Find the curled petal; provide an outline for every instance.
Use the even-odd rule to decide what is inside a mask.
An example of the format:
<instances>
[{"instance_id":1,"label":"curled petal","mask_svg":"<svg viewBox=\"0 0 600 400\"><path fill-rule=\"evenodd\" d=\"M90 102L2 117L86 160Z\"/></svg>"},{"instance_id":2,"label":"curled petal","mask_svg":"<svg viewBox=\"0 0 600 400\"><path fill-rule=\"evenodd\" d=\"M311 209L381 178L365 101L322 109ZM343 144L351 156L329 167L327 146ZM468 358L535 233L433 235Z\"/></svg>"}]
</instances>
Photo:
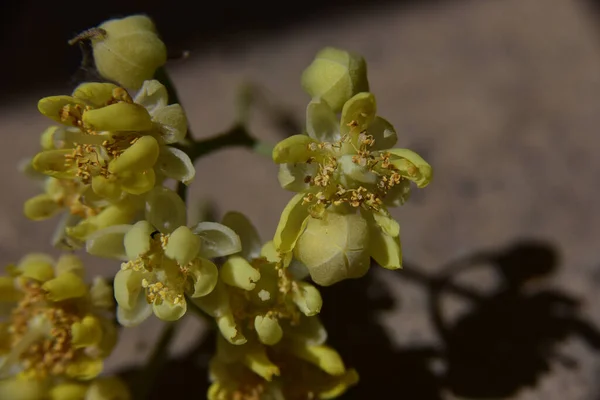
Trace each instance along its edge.
<instances>
[{"instance_id":1,"label":"curled petal","mask_svg":"<svg viewBox=\"0 0 600 400\"><path fill-rule=\"evenodd\" d=\"M187 185L193 181L196 172L192 161L186 153L176 148L165 146L161 146L159 156L156 165L159 171L167 177L181 182Z\"/></svg>"},{"instance_id":2,"label":"curled petal","mask_svg":"<svg viewBox=\"0 0 600 400\"><path fill-rule=\"evenodd\" d=\"M187 308L187 304L185 299L181 299L176 303L164 300L159 303L155 301L152 306L154 314L160 319L166 321L174 321L178 320L185 315Z\"/></svg>"},{"instance_id":3,"label":"curled petal","mask_svg":"<svg viewBox=\"0 0 600 400\"><path fill-rule=\"evenodd\" d=\"M318 346L307 346L297 345L295 346L291 346L291 350L294 355L317 366L318 367L329 374L335 376L344 374L346 371L344 364L339 354L335 350L330 347L322 345Z\"/></svg>"},{"instance_id":4,"label":"curled petal","mask_svg":"<svg viewBox=\"0 0 600 400\"><path fill-rule=\"evenodd\" d=\"M189 272L192 277L194 291L190 296L194 298L205 296L212 292L216 285L217 285L219 273L216 265L212 261L201 258L196 258L189 267L190 272Z\"/></svg>"},{"instance_id":5,"label":"curled petal","mask_svg":"<svg viewBox=\"0 0 600 400\"><path fill-rule=\"evenodd\" d=\"M92 306L97 308L104 309L112 309L115 303L114 297L114 293L112 285L108 283L104 278L100 277L95 277L92 284L90 288L90 299Z\"/></svg>"},{"instance_id":6,"label":"curled petal","mask_svg":"<svg viewBox=\"0 0 600 400\"><path fill-rule=\"evenodd\" d=\"M101 341L103 332L102 331L102 327L100 321L95 317L91 315L87 315L79 322L74 323L71 328L72 342L75 348L79 348L93 346L97 344Z\"/></svg>"},{"instance_id":7,"label":"curled petal","mask_svg":"<svg viewBox=\"0 0 600 400\"><path fill-rule=\"evenodd\" d=\"M145 302L145 295L142 300L140 294L145 294L142 285L142 281L144 278L144 274L130 269L118 271L115 276L113 285L115 298L120 308L127 310L136 310L141 299L144 304Z\"/></svg>"},{"instance_id":8,"label":"curled petal","mask_svg":"<svg viewBox=\"0 0 600 400\"><path fill-rule=\"evenodd\" d=\"M35 221L44 220L50 218L58 213L62 208L52 197L47 194L41 194L36 196L25 201L24 206L24 213L26 217L30 219Z\"/></svg>"},{"instance_id":9,"label":"curled petal","mask_svg":"<svg viewBox=\"0 0 600 400\"><path fill-rule=\"evenodd\" d=\"M151 246L151 236L155 229L148 221L139 221L131 227L124 236L124 241L123 241L126 254L128 259L133 260L149 251Z\"/></svg>"},{"instance_id":10,"label":"curled petal","mask_svg":"<svg viewBox=\"0 0 600 400\"><path fill-rule=\"evenodd\" d=\"M165 86L157 80L146 80L138 92L134 99L134 102L141 105L152 115L157 110L167 106L168 102L168 93Z\"/></svg>"},{"instance_id":11,"label":"curled petal","mask_svg":"<svg viewBox=\"0 0 600 400\"><path fill-rule=\"evenodd\" d=\"M239 236L242 249L241 250L241 256L246 259L251 260L260 256L261 246L261 241L256 229L244 214L237 212L228 212L223 218L222 224L233 230Z\"/></svg>"},{"instance_id":12,"label":"curled petal","mask_svg":"<svg viewBox=\"0 0 600 400\"><path fill-rule=\"evenodd\" d=\"M423 188L429 184L432 178L432 168L423 158L413 151L406 149L390 149L389 152L394 156L392 159L392 164L397 168L398 168L401 174L410 180L415 182L419 188Z\"/></svg>"},{"instance_id":13,"label":"curled petal","mask_svg":"<svg viewBox=\"0 0 600 400\"><path fill-rule=\"evenodd\" d=\"M134 195L140 195L148 192L155 186L156 182L156 175L153 169L149 169L140 173L136 173L124 174L125 176L120 180L121 188L124 192Z\"/></svg>"},{"instance_id":14,"label":"curled petal","mask_svg":"<svg viewBox=\"0 0 600 400\"><path fill-rule=\"evenodd\" d=\"M221 333L226 340L230 343L234 345L241 345L246 343L247 341L236 322L231 310L229 310L221 316L217 317L216 318L217 325Z\"/></svg>"},{"instance_id":15,"label":"curled petal","mask_svg":"<svg viewBox=\"0 0 600 400\"><path fill-rule=\"evenodd\" d=\"M113 201L117 201L121 199L123 195L122 189L120 183L116 180L114 175L108 178L101 175L93 176L91 185L94 193L102 198L107 199Z\"/></svg>"},{"instance_id":16,"label":"curled petal","mask_svg":"<svg viewBox=\"0 0 600 400\"><path fill-rule=\"evenodd\" d=\"M317 288L310 284L305 282L299 282L293 287L292 298L293 301L303 314L307 316L314 316L320 312L323 303L321 295Z\"/></svg>"},{"instance_id":17,"label":"curled petal","mask_svg":"<svg viewBox=\"0 0 600 400\"><path fill-rule=\"evenodd\" d=\"M274 148L272 156L274 161L279 164L284 163L290 163L307 162L314 152L308 147L317 141L306 135L294 135L283 140L277 144Z\"/></svg>"},{"instance_id":18,"label":"curled petal","mask_svg":"<svg viewBox=\"0 0 600 400\"><path fill-rule=\"evenodd\" d=\"M67 162L66 156L71 155L73 151L72 149L60 149L56 150L49 150L38 153L32 160L32 165L35 170L49 176L61 179L72 178L75 176L77 170L75 166Z\"/></svg>"},{"instance_id":19,"label":"curled petal","mask_svg":"<svg viewBox=\"0 0 600 400\"><path fill-rule=\"evenodd\" d=\"M71 112L77 113L79 118L82 112L78 110L84 109L86 105L83 101L70 96L49 96L41 99L38 103L38 110L44 115L60 123L68 125L74 124L72 117L66 117L63 114L63 108L68 107ZM74 108L77 106L82 107L78 109ZM71 120L67 119L71 118Z\"/></svg>"},{"instance_id":20,"label":"curled petal","mask_svg":"<svg viewBox=\"0 0 600 400\"><path fill-rule=\"evenodd\" d=\"M27 255L20 260L18 265L18 269L22 277L36 280L40 282L44 282L54 278L54 260L48 255L40 253L33 253Z\"/></svg>"},{"instance_id":21,"label":"curled petal","mask_svg":"<svg viewBox=\"0 0 600 400\"><path fill-rule=\"evenodd\" d=\"M56 302L74 298L82 297L86 294L88 289L87 286L79 276L71 272L65 272L52 279L47 281L42 285L42 289L48 293L46 295L48 299Z\"/></svg>"},{"instance_id":22,"label":"curled petal","mask_svg":"<svg viewBox=\"0 0 600 400\"><path fill-rule=\"evenodd\" d=\"M376 113L376 104L375 97L372 93L366 92L361 92L354 96L344 104L342 111L341 123L340 127L343 134L354 133L358 133L366 130L371 123L375 119Z\"/></svg>"},{"instance_id":23,"label":"curled petal","mask_svg":"<svg viewBox=\"0 0 600 400\"><path fill-rule=\"evenodd\" d=\"M207 258L221 257L237 253L241 250L241 244L239 236L230 228L222 224L211 222L199 222L192 230L195 234L199 236L201 240L200 251L200 256Z\"/></svg>"},{"instance_id":24,"label":"curled petal","mask_svg":"<svg viewBox=\"0 0 600 400\"><path fill-rule=\"evenodd\" d=\"M169 237L168 242L165 248L165 255L170 258L176 260L181 265L186 265L195 258L200 250L201 241L199 237L192 232L187 226L180 226L171 233Z\"/></svg>"},{"instance_id":25,"label":"curled petal","mask_svg":"<svg viewBox=\"0 0 600 400\"><path fill-rule=\"evenodd\" d=\"M145 298L141 298L136 304L136 307L131 309L126 309L120 306L117 307L117 319L120 324L125 327L133 327L137 326L146 320L153 313L153 309L151 305L145 301Z\"/></svg>"},{"instance_id":26,"label":"curled petal","mask_svg":"<svg viewBox=\"0 0 600 400\"><path fill-rule=\"evenodd\" d=\"M152 116L152 120L160 126L161 136L166 144L176 143L182 140L185 136L187 132L188 122L183 108L178 104L174 104L155 110Z\"/></svg>"},{"instance_id":27,"label":"curled petal","mask_svg":"<svg viewBox=\"0 0 600 400\"><path fill-rule=\"evenodd\" d=\"M387 269L393 270L402 268L402 251L400 239L398 235L392 236L383 230L380 225L372 222L369 225L370 230L369 237L369 254L379 265Z\"/></svg>"},{"instance_id":28,"label":"curled petal","mask_svg":"<svg viewBox=\"0 0 600 400\"><path fill-rule=\"evenodd\" d=\"M88 82L80 84L74 91L72 96L83 101L95 108L99 108L107 105L110 101L114 99L113 92L119 87L111 83Z\"/></svg>"},{"instance_id":29,"label":"curled petal","mask_svg":"<svg viewBox=\"0 0 600 400\"><path fill-rule=\"evenodd\" d=\"M135 131L147 131L153 128L151 118L146 109L142 105L120 102L97 109L86 111L83 115L82 119L84 124L91 129L98 131L128 132Z\"/></svg>"},{"instance_id":30,"label":"curled petal","mask_svg":"<svg viewBox=\"0 0 600 400\"><path fill-rule=\"evenodd\" d=\"M159 145L156 139L151 136L142 136L136 141L117 158L110 162L109 167L109 171L112 173L118 173L126 171L131 171L140 172L145 171L153 167L158 159L159 151Z\"/></svg>"},{"instance_id":31,"label":"curled petal","mask_svg":"<svg viewBox=\"0 0 600 400\"><path fill-rule=\"evenodd\" d=\"M121 260L126 260L127 256L124 243L124 239L126 235L132 227L131 225L115 225L97 231L91 234L86 241L86 250L89 254L101 257L109 258L113 258Z\"/></svg>"},{"instance_id":32,"label":"curled petal","mask_svg":"<svg viewBox=\"0 0 600 400\"><path fill-rule=\"evenodd\" d=\"M146 200L145 219L149 222L161 232L166 234L171 232L177 228L186 225L186 207L182 199L173 191L164 187L156 187L147 194Z\"/></svg>"},{"instance_id":33,"label":"curled petal","mask_svg":"<svg viewBox=\"0 0 600 400\"><path fill-rule=\"evenodd\" d=\"M399 236L400 232L400 227L398 223L389 213L386 209L383 208L378 211L371 214L376 224L388 235L394 237Z\"/></svg>"},{"instance_id":34,"label":"curled petal","mask_svg":"<svg viewBox=\"0 0 600 400\"><path fill-rule=\"evenodd\" d=\"M274 345L278 343L281 339L283 335L283 331L276 317L269 315L257 315L254 320L254 326L260 340L263 344L268 345Z\"/></svg>"},{"instance_id":35,"label":"curled petal","mask_svg":"<svg viewBox=\"0 0 600 400\"><path fill-rule=\"evenodd\" d=\"M276 231L273 241L276 249L282 253L288 253L293 249L298 239L303 232L308 222L309 213L307 207L303 205L304 194L300 193L293 197L283 210Z\"/></svg>"},{"instance_id":36,"label":"curled petal","mask_svg":"<svg viewBox=\"0 0 600 400\"><path fill-rule=\"evenodd\" d=\"M249 291L254 289L257 281L261 278L261 273L243 258L239 256L230 256L221 268L221 279L227 284L244 290Z\"/></svg>"}]
</instances>

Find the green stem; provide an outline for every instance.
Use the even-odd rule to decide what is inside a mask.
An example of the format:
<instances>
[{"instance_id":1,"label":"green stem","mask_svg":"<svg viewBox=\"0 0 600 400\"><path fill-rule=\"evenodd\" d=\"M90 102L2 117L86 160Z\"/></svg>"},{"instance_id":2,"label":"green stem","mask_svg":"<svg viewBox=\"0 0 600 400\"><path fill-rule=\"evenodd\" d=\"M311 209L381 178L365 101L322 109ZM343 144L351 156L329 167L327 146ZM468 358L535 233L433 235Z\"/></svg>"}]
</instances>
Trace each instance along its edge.
<instances>
[{"instance_id":1,"label":"green stem","mask_svg":"<svg viewBox=\"0 0 600 400\"><path fill-rule=\"evenodd\" d=\"M140 372L138 384L133 387L135 394L134 398L140 400L144 400L148 398L152 388L152 385L155 383L161 368L168 356L169 346L174 336L178 322L169 322L164 325L161 335L152 352L143 370Z\"/></svg>"}]
</instances>

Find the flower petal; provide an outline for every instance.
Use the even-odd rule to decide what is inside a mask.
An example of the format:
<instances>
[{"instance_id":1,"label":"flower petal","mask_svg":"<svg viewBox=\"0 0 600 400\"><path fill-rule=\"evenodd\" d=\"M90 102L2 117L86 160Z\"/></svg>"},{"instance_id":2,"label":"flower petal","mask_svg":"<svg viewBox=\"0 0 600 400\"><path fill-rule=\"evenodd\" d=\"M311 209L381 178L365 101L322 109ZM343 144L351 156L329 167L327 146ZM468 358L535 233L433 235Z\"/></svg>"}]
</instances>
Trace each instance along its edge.
<instances>
[{"instance_id":1,"label":"flower petal","mask_svg":"<svg viewBox=\"0 0 600 400\"><path fill-rule=\"evenodd\" d=\"M70 362L66 370L66 375L71 378L79 380L90 380L98 376L102 371L104 367L103 359L97 359L85 356L76 358L76 359Z\"/></svg>"},{"instance_id":2,"label":"flower petal","mask_svg":"<svg viewBox=\"0 0 600 400\"><path fill-rule=\"evenodd\" d=\"M142 105L120 102L97 109L85 111L82 118L82 120L85 126L96 131L130 132L137 131L148 131L153 128L153 124L147 110Z\"/></svg>"},{"instance_id":3,"label":"flower petal","mask_svg":"<svg viewBox=\"0 0 600 400\"><path fill-rule=\"evenodd\" d=\"M223 218L222 223L233 230L238 235L240 239L242 249L240 255L247 260L251 260L260 256L261 248L261 241L256 229L247 217L243 214L239 212L228 212Z\"/></svg>"},{"instance_id":4,"label":"flower petal","mask_svg":"<svg viewBox=\"0 0 600 400\"><path fill-rule=\"evenodd\" d=\"M34 380L11 377L12 378L0 379L0 398L4 399L19 400L42 400L46 398L47 394L47 383L43 381Z\"/></svg>"},{"instance_id":5,"label":"flower petal","mask_svg":"<svg viewBox=\"0 0 600 400\"><path fill-rule=\"evenodd\" d=\"M130 269L120 270L115 274L113 285L115 298L120 308L131 311L137 309L140 302L146 303L145 296L145 292L142 286L142 282L144 278L144 274L140 272Z\"/></svg>"},{"instance_id":6,"label":"flower petal","mask_svg":"<svg viewBox=\"0 0 600 400\"><path fill-rule=\"evenodd\" d=\"M33 253L25 256L18 262L18 268L21 277L32 279L36 280L40 282L44 282L54 278L54 260L48 255L41 253Z\"/></svg>"},{"instance_id":7,"label":"flower petal","mask_svg":"<svg viewBox=\"0 0 600 400\"><path fill-rule=\"evenodd\" d=\"M62 96L53 96L42 98L38 103L38 110L44 115L60 123L68 125L76 125L72 117L66 118L63 114L63 107L69 107L71 112L77 113L79 117L81 114L80 110L85 109L86 103L71 96ZM80 106L80 109L76 109L75 106Z\"/></svg>"},{"instance_id":8,"label":"flower petal","mask_svg":"<svg viewBox=\"0 0 600 400\"><path fill-rule=\"evenodd\" d=\"M341 139L340 130L340 124L334 112L331 108L328 103L319 98L311 101L306 109L307 132L310 137L320 142L335 142Z\"/></svg>"},{"instance_id":9,"label":"flower petal","mask_svg":"<svg viewBox=\"0 0 600 400\"><path fill-rule=\"evenodd\" d=\"M119 87L111 83L88 82L80 84L74 91L72 96L83 101L95 108L105 107L110 101L114 99L113 95L113 91Z\"/></svg>"},{"instance_id":10,"label":"flower petal","mask_svg":"<svg viewBox=\"0 0 600 400\"><path fill-rule=\"evenodd\" d=\"M25 201L24 206L24 213L26 217L32 220L37 221L44 220L50 218L58 213L62 208L52 197L47 194L41 194L36 196Z\"/></svg>"},{"instance_id":11,"label":"flower petal","mask_svg":"<svg viewBox=\"0 0 600 400\"><path fill-rule=\"evenodd\" d=\"M279 165L278 178L280 184L282 188L295 192L302 192L307 191L310 187L310 181L307 182L308 178L314 177L318 171L318 164L314 163L309 164L307 163L284 163Z\"/></svg>"},{"instance_id":12,"label":"flower petal","mask_svg":"<svg viewBox=\"0 0 600 400\"><path fill-rule=\"evenodd\" d=\"M408 149L390 149L389 152L394 156L391 161L394 166L399 169L400 173L410 180L415 182L419 188L426 187L430 182L432 178L432 167L420 156L416 153Z\"/></svg>"},{"instance_id":13,"label":"flower petal","mask_svg":"<svg viewBox=\"0 0 600 400\"><path fill-rule=\"evenodd\" d=\"M181 182L187 185L192 182L195 176L196 172L194 165L188 155L179 149L167 146L161 146L159 156L156 164L156 168L167 177Z\"/></svg>"},{"instance_id":14,"label":"flower petal","mask_svg":"<svg viewBox=\"0 0 600 400\"><path fill-rule=\"evenodd\" d=\"M191 230L200 237L201 241L200 250L200 256L207 258L221 257L237 253L241 250L241 244L239 236L230 228L222 224L211 222L200 222Z\"/></svg>"},{"instance_id":15,"label":"flower petal","mask_svg":"<svg viewBox=\"0 0 600 400\"><path fill-rule=\"evenodd\" d=\"M184 298L178 302L174 303L164 300L159 303L155 301L152 305L153 311L156 316L160 319L164 321L174 321L178 320L184 316L186 312L187 308L187 304Z\"/></svg>"},{"instance_id":16,"label":"flower petal","mask_svg":"<svg viewBox=\"0 0 600 400\"><path fill-rule=\"evenodd\" d=\"M200 250L201 243L201 239L196 235L186 226L180 226L171 233L168 239L168 242L165 248L165 255L170 258L176 260L178 264L185 266L197 256Z\"/></svg>"},{"instance_id":17,"label":"flower petal","mask_svg":"<svg viewBox=\"0 0 600 400\"><path fill-rule=\"evenodd\" d=\"M362 277L368 271L370 264L369 256L366 250L368 246L368 230L367 221L358 214L341 214L330 212L322 219L310 218L305 230L298 240L294 250L295 257L307 266L314 282L323 286L328 286L345 279Z\"/></svg>"},{"instance_id":18,"label":"flower petal","mask_svg":"<svg viewBox=\"0 0 600 400\"><path fill-rule=\"evenodd\" d=\"M133 260L147 253L151 247L151 236L155 229L148 221L138 221L124 236L124 246L127 257L129 260Z\"/></svg>"},{"instance_id":19,"label":"flower petal","mask_svg":"<svg viewBox=\"0 0 600 400\"><path fill-rule=\"evenodd\" d=\"M124 242L125 235L129 232L133 225L115 225L97 231L91 234L86 241L86 251L90 254L96 256L108 258L113 258L121 260L126 260L127 258Z\"/></svg>"},{"instance_id":20,"label":"flower petal","mask_svg":"<svg viewBox=\"0 0 600 400\"><path fill-rule=\"evenodd\" d=\"M32 160L32 165L35 170L49 176L57 178L73 178L75 175L77 170L76 166L72 165L71 163L67 163L65 156L71 155L74 151L71 149L60 149L58 150L49 150L38 153Z\"/></svg>"},{"instance_id":21,"label":"flower petal","mask_svg":"<svg viewBox=\"0 0 600 400\"><path fill-rule=\"evenodd\" d=\"M335 376L344 374L346 370L343 362L339 354L332 348L324 345L316 346L305 346L297 345L290 348L293 354L298 357L315 365L329 374Z\"/></svg>"},{"instance_id":22,"label":"flower petal","mask_svg":"<svg viewBox=\"0 0 600 400\"><path fill-rule=\"evenodd\" d=\"M219 329L224 338L230 343L234 345L241 345L246 344L247 340L236 323L235 319L231 311L232 310L228 310L222 315L216 318L216 322Z\"/></svg>"},{"instance_id":23,"label":"flower petal","mask_svg":"<svg viewBox=\"0 0 600 400\"><path fill-rule=\"evenodd\" d=\"M313 139L306 135L293 135L281 141L275 145L272 155L274 162L279 164L284 163L288 163L307 162L310 158L313 152L309 147L312 143L318 143Z\"/></svg>"},{"instance_id":24,"label":"flower petal","mask_svg":"<svg viewBox=\"0 0 600 400\"><path fill-rule=\"evenodd\" d=\"M168 105L168 93L165 86L157 80L146 80L134 98L134 102L141 105L152 115L155 111Z\"/></svg>"},{"instance_id":25,"label":"flower petal","mask_svg":"<svg viewBox=\"0 0 600 400\"><path fill-rule=\"evenodd\" d=\"M220 276L224 283L244 290L249 291L254 289L257 281L261 278L261 273L243 258L239 256L230 256L221 267Z\"/></svg>"},{"instance_id":26,"label":"flower petal","mask_svg":"<svg viewBox=\"0 0 600 400\"><path fill-rule=\"evenodd\" d=\"M127 327L134 327L139 325L152 315L153 311L152 306L145 301L145 298L141 298L136 304L136 307L132 309L126 309L120 306L117 307L117 319L120 325ZM140 297L142 297L142 293L140 293Z\"/></svg>"},{"instance_id":27,"label":"flower petal","mask_svg":"<svg viewBox=\"0 0 600 400\"><path fill-rule=\"evenodd\" d=\"M124 201L117 204L114 204L106 208L96 215L83 220L74 227L66 228L67 233L75 239L85 240L93 233L101 229L116 225L126 224L130 222L138 211L138 205L134 202Z\"/></svg>"},{"instance_id":28,"label":"flower petal","mask_svg":"<svg viewBox=\"0 0 600 400\"><path fill-rule=\"evenodd\" d=\"M151 136L142 136L123 152L120 156L109 163L109 172L114 173L118 173L126 171L131 171L140 172L145 171L153 167L158 159L159 151L159 145L156 139Z\"/></svg>"},{"instance_id":29,"label":"flower petal","mask_svg":"<svg viewBox=\"0 0 600 400\"><path fill-rule=\"evenodd\" d=\"M166 144L176 143L181 141L186 135L188 128L188 122L184 111L181 105L177 104L173 104L168 106L156 109L152 116L152 120L159 125L161 134L161 136Z\"/></svg>"},{"instance_id":30,"label":"flower petal","mask_svg":"<svg viewBox=\"0 0 600 400\"><path fill-rule=\"evenodd\" d=\"M84 399L88 389L87 385L79 383L71 382L65 382L54 385L50 390L49 393L49 400L82 400Z\"/></svg>"},{"instance_id":31,"label":"flower petal","mask_svg":"<svg viewBox=\"0 0 600 400\"><path fill-rule=\"evenodd\" d=\"M398 235L392 236L385 232L378 224L371 222L369 225L370 229L369 238L369 254L379 265L387 269L393 270L402 268L402 251L400 239Z\"/></svg>"},{"instance_id":32,"label":"flower petal","mask_svg":"<svg viewBox=\"0 0 600 400\"><path fill-rule=\"evenodd\" d=\"M155 186L156 182L156 175L153 169L149 169L140 173L126 174L120 179L121 189L125 192L134 195L140 195L148 192Z\"/></svg>"},{"instance_id":33,"label":"flower petal","mask_svg":"<svg viewBox=\"0 0 600 400\"><path fill-rule=\"evenodd\" d=\"M111 310L115 304L113 287L104 278L96 276L94 279L92 284L90 288L90 301L93 307Z\"/></svg>"},{"instance_id":34,"label":"flower petal","mask_svg":"<svg viewBox=\"0 0 600 400\"><path fill-rule=\"evenodd\" d=\"M274 345L278 343L281 339L283 335L283 331L276 317L266 314L268 315L257 315L254 320L254 327L258 335L259 340L266 345Z\"/></svg>"},{"instance_id":35,"label":"flower petal","mask_svg":"<svg viewBox=\"0 0 600 400\"><path fill-rule=\"evenodd\" d=\"M196 258L189 267L189 273L192 278L194 290L191 296L193 298L202 297L207 295L213 291L218 281L219 273L216 265L212 261L201 258Z\"/></svg>"},{"instance_id":36,"label":"flower petal","mask_svg":"<svg viewBox=\"0 0 600 400\"><path fill-rule=\"evenodd\" d=\"M93 177L91 185L94 193L99 196L106 199L113 201L118 201L123 195L122 189L120 184L112 175L110 178L100 175Z\"/></svg>"},{"instance_id":37,"label":"flower petal","mask_svg":"<svg viewBox=\"0 0 600 400\"><path fill-rule=\"evenodd\" d=\"M116 377L102 377L94 380L88 389L85 400L131 400L131 395L125 383Z\"/></svg>"},{"instance_id":38,"label":"flower petal","mask_svg":"<svg viewBox=\"0 0 600 400\"><path fill-rule=\"evenodd\" d=\"M85 274L85 270L83 262L80 257L74 254L61 254L57 261L55 266L56 274L60 275L67 272L70 272L75 274L84 280Z\"/></svg>"},{"instance_id":39,"label":"flower petal","mask_svg":"<svg viewBox=\"0 0 600 400\"><path fill-rule=\"evenodd\" d=\"M383 150L390 149L396 144L397 140L397 135L393 125L382 117L377 116L368 126L367 134L372 135L375 141L370 150Z\"/></svg>"},{"instance_id":40,"label":"flower petal","mask_svg":"<svg viewBox=\"0 0 600 400\"><path fill-rule=\"evenodd\" d=\"M166 234L171 232L180 226L186 225L186 206L182 199L173 191L164 187L154 187L146 196L145 219L149 222L161 232Z\"/></svg>"},{"instance_id":41,"label":"flower petal","mask_svg":"<svg viewBox=\"0 0 600 400\"><path fill-rule=\"evenodd\" d=\"M354 96L344 104L342 111L341 124L340 128L343 134L348 134L352 132L358 133L368 128L368 127L375 118L376 114L376 103L374 95L368 92L361 92Z\"/></svg>"},{"instance_id":42,"label":"flower petal","mask_svg":"<svg viewBox=\"0 0 600 400\"><path fill-rule=\"evenodd\" d=\"M389 213L386 209L382 208L379 211L370 213L373 217L376 224L388 235L394 237L398 236L400 233L400 227L398 223Z\"/></svg>"},{"instance_id":43,"label":"flower petal","mask_svg":"<svg viewBox=\"0 0 600 400\"><path fill-rule=\"evenodd\" d=\"M102 329L100 321L92 315L86 315L81 321L73 323L71 330L72 342L75 348L79 348L97 345L102 340Z\"/></svg>"},{"instance_id":44,"label":"flower petal","mask_svg":"<svg viewBox=\"0 0 600 400\"><path fill-rule=\"evenodd\" d=\"M300 193L293 197L283 210L274 237L273 242L277 250L282 253L288 253L293 249L298 239L303 232L308 222L309 217L308 208L303 204L304 194Z\"/></svg>"},{"instance_id":45,"label":"flower petal","mask_svg":"<svg viewBox=\"0 0 600 400\"><path fill-rule=\"evenodd\" d=\"M410 181L406 179L402 179L399 183L392 187L387 193L383 200L385 205L389 207L397 207L402 205L409 199L411 192Z\"/></svg>"},{"instance_id":46,"label":"flower petal","mask_svg":"<svg viewBox=\"0 0 600 400\"><path fill-rule=\"evenodd\" d=\"M88 289L87 285L84 282L79 276L71 272L65 272L47 281L42 285L42 289L46 291L46 295L49 300L56 302L74 298L82 297L87 293Z\"/></svg>"},{"instance_id":47,"label":"flower petal","mask_svg":"<svg viewBox=\"0 0 600 400\"><path fill-rule=\"evenodd\" d=\"M292 300L304 315L309 316L313 316L319 313L322 307L323 301L320 293L316 287L306 282L300 282L292 288Z\"/></svg>"}]
</instances>

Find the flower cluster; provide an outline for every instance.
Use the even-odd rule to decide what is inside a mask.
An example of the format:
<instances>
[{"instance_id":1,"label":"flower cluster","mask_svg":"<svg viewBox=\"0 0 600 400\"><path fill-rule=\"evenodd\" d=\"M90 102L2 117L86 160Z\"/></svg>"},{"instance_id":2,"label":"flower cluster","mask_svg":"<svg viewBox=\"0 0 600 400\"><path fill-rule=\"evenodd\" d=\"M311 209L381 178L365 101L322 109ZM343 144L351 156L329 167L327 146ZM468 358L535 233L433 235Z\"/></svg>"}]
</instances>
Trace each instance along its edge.
<instances>
[{"instance_id":1,"label":"flower cluster","mask_svg":"<svg viewBox=\"0 0 600 400\"><path fill-rule=\"evenodd\" d=\"M141 209L146 194L169 177L189 185L196 173L190 159L182 150L169 146L183 140L187 131L187 120L180 104L169 104L166 87L156 80L145 81L137 96L132 98L126 90L111 83L84 83L77 87L71 96L54 96L41 99L38 106L41 113L62 125L49 127L42 135L42 150L31 161L29 169L45 176L45 192L28 200L24 207L26 216L34 220L46 219L65 209L68 217L64 233L71 242L85 241L90 234L101 228L130 222Z\"/></svg>"},{"instance_id":2,"label":"flower cluster","mask_svg":"<svg viewBox=\"0 0 600 400\"><path fill-rule=\"evenodd\" d=\"M0 398L15 398L14 392L19 392L22 399L43 399L49 396L53 399L83 399L88 392L107 391L112 397L96 395L97 399L128 399L128 392L121 383L113 379L95 380L102 371L104 360L111 352L117 341L117 330L112 318L114 302L110 285L101 278L96 278L90 286L84 282L84 268L80 259L71 255L63 255L56 261L44 254L30 254L21 260L19 264L8 268L9 275L0 277L0 298L2 314L0 328ZM80 398L68 393L81 393Z\"/></svg>"},{"instance_id":3,"label":"flower cluster","mask_svg":"<svg viewBox=\"0 0 600 400\"><path fill-rule=\"evenodd\" d=\"M391 216L387 208L403 204L408 199L411 181L421 188L431 182L432 168L419 155L408 149L393 148L398 138L392 124L376 114L375 95L359 89L367 87L365 72L346 69L333 88L329 79L322 82L314 78L318 70L329 73L331 68L323 63L322 55L332 53L339 58L339 50L326 49L304 73L311 78L306 85L309 93L321 93L309 103L306 113L306 133L292 136L277 144L273 152L273 160L280 165L279 180L282 187L297 193L283 211L274 239L277 249L282 253L293 252L295 258L306 265L314 282L326 286L348 278L359 278L367 272L371 258L387 269L399 269L402 264L399 225ZM348 64L360 70L364 63L357 60ZM347 54L346 59L360 58ZM338 60L328 60L329 63L338 64ZM335 114L341 108L340 115Z\"/></svg>"},{"instance_id":4,"label":"flower cluster","mask_svg":"<svg viewBox=\"0 0 600 400\"><path fill-rule=\"evenodd\" d=\"M373 259L388 270L401 268L400 227L387 208L401 205L408 199L412 182L422 189L431 181L432 169L420 156L408 149L394 148L398 137L391 123L377 115L375 97L369 90L364 58L339 49L324 48L302 75L302 85L312 98L306 110L306 132L284 139L273 148L272 158L280 167L278 177L282 187L296 193L284 209L272 239L263 243L248 218L237 212L226 213L220 223L207 221L189 225L184 189L196 176L192 158L216 149L228 135L201 142L189 135L185 110L175 100L170 82L155 80L155 73L166 61L166 49L148 16L134 16L108 21L77 36L70 42L89 41L97 71L105 81L81 83L71 94L41 98L37 109L56 123L41 133L41 151L23 164L24 173L40 183L44 192L24 202L24 215L33 220L44 220L62 212L53 244L59 247L85 251L91 255L120 261L121 265L110 284L97 277L91 286L84 282L84 265L74 254L63 254L56 262L47 255L30 254L0 279L0 397L21 400L129 400L128 390L119 379L99 376L117 340L116 322L125 327L135 327L151 316L175 323L191 310L210 319L218 330L217 351L210 362L208 399L213 400L299 400L336 398L358 382L358 375L327 342L327 333L318 315L324 305L318 287L365 275ZM239 123L234 130L245 145L256 142ZM178 186L177 192L167 187L170 180Z\"/></svg>"}]
</instances>

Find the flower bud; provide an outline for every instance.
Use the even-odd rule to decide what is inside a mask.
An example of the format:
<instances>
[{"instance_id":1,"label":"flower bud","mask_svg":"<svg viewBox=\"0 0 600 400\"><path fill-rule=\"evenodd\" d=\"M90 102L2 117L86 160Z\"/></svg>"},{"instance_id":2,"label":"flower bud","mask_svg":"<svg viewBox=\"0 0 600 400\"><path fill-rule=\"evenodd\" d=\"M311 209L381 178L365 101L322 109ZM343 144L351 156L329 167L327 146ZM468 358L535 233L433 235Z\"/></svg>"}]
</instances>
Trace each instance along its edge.
<instances>
[{"instance_id":1,"label":"flower bud","mask_svg":"<svg viewBox=\"0 0 600 400\"><path fill-rule=\"evenodd\" d=\"M342 108L345 102L358 93L368 91L367 69L365 60L361 56L339 49L328 47L318 52L313 62L304 71L302 77L302 86L314 99L319 97L325 100L334 111L339 112Z\"/></svg>"},{"instance_id":2,"label":"flower bud","mask_svg":"<svg viewBox=\"0 0 600 400\"><path fill-rule=\"evenodd\" d=\"M106 21L98 27L107 33L97 36L92 39L93 54L98 72L105 78L116 82L129 89L139 89L144 81L152 78L157 68L165 64L167 57L166 47L157 35L154 24L148 17L141 15L136 15L125 18Z\"/></svg>"}]
</instances>

